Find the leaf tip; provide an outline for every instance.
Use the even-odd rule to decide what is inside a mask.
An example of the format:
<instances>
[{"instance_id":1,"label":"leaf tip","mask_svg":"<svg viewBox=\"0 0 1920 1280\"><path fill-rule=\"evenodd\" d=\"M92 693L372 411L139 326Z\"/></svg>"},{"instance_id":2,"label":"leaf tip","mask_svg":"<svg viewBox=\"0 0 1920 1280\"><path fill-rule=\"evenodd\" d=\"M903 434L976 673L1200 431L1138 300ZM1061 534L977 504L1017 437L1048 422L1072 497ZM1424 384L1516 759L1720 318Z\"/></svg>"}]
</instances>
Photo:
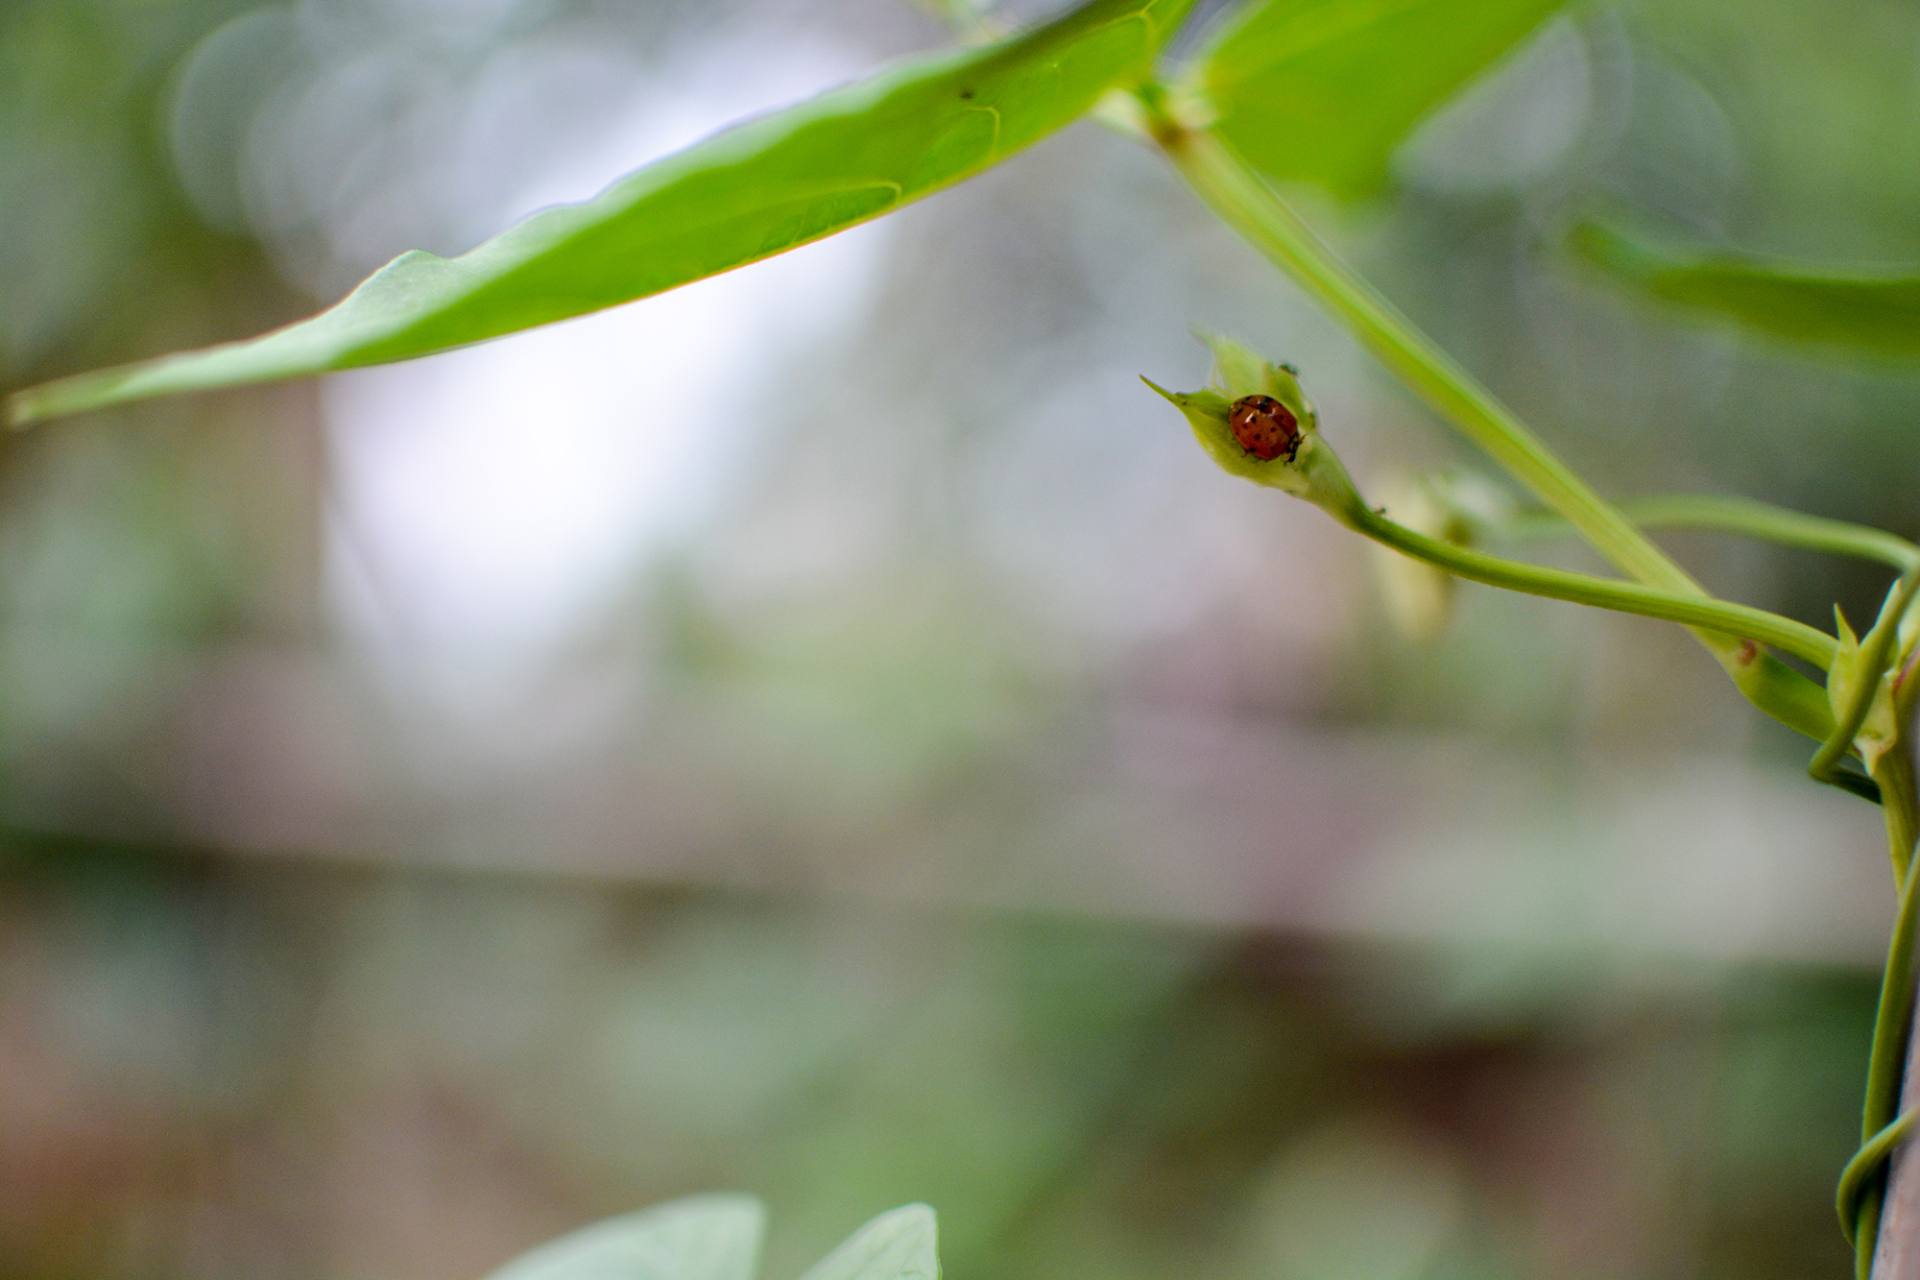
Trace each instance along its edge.
<instances>
[{"instance_id":1,"label":"leaf tip","mask_svg":"<svg viewBox=\"0 0 1920 1280\"><path fill-rule=\"evenodd\" d=\"M925 1203L911 1203L886 1212L870 1220L805 1275L804 1280L939 1280L937 1214Z\"/></svg>"},{"instance_id":2,"label":"leaf tip","mask_svg":"<svg viewBox=\"0 0 1920 1280\"><path fill-rule=\"evenodd\" d=\"M1631 234L1614 219L1590 215L1573 224L1565 233L1565 245L1575 257L1603 270L1629 278L1650 276L1661 264L1661 255L1644 240Z\"/></svg>"},{"instance_id":3,"label":"leaf tip","mask_svg":"<svg viewBox=\"0 0 1920 1280\"><path fill-rule=\"evenodd\" d=\"M1139 375L1140 381L1157 394L1169 402L1177 406L1181 404L1183 400L1182 396L1163 387L1153 381L1145 375Z\"/></svg>"},{"instance_id":4,"label":"leaf tip","mask_svg":"<svg viewBox=\"0 0 1920 1280\"><path fill-rule=\"evenodd\" d=\"M931 1206L923 1202L912 1202L890 1211L885 1217L895 1220L901 1225L931 1234L937 1233L937 1213Z\"/></svg>"},{"instance_id":5,"label":"leaf tip","mask_svg":"<svg viewBox=\"0 0 1920 1280\"><path fill-rule=\"evenodd\" d=\"M738 1193L708 1193L681 1198L591 1224L528 1251L492 1272L486 1280L569 1280L583 1276L624 1276L677 1274L686 1271L691 1260L704 1260L703 1275L750 1275L759 1255L765 1226L765 1206L754 1196Z\"/></svg>"},{"instance_id":6,"label":"leaf tip","mask_svg":"<svg viewBox=\"0 0 1920 1280\"><path fill-rule=\"evenodd\" d=\"M23 394L17 393L5 397L3 404L0 404L0 424L9 432L23 432L35 424L38 418L32 407L32 402Z\"/></svg>"}]
</instances>

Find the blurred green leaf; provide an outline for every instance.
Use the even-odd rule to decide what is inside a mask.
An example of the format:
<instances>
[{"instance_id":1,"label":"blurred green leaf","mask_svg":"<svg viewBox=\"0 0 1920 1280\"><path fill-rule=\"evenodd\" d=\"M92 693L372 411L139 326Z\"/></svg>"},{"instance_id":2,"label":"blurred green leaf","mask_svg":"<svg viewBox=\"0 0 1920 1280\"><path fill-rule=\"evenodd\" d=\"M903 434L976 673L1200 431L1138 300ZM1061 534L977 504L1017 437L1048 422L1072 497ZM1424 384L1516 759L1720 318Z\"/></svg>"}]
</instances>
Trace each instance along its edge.
<instances>
[{"instance_id":1,"label":"blurred green leaf","mask_svg":"<svg viewBox=\"0 0 1920 1280\"><path fill-rule=\"evenodd\" d=\"M683 1199L598 1223L543 1245L490 1274L487 1280L755 1280L764 1230L764 1208L754 1197L734 1194L719 1194ZM937 1225L933 1210L917 1203L893 1210L872 1219L806 1273L802 1280L938 1280Z\"/></svg>"},{"instance_id":2,"label":"blurred green leaf","mask_svg":"<svg viewBox=\"0 0 1920 1280\"><path fill-rule=\"evenodd\" d=\"M1607 223L1588 221L1574 228L1569 242L1577 254L1657 297L1733 319L1765 333L1795 341L1846 347L1891 356L1920 357L1920 272L1850 270L1728 252L1690 249L1642 238Z\"/></svg>"},{"instance_id":3,"label":"blurred green leaf","mask_svg":"<svg viewBox=\"0 0 1920 1280\"><path fill-rule=\"evenodd\" d=\"M492 1273L488 1280L752 1280L757 1272L765 1212L758 1201L745 1195L709 1195L678 1200L597 1223L541 1246Z\"/></svg>"},{"instance_id":4,"label":"blurred green leaf","mask_svg":"<svg viewBox=\"0 0 1920 1280\"><path fill-rule=\"evenodd\" d=\"M1253 163L1276 178L1312 180L1347 198L1371 195L1385 185L1391 154L1416 123L1516 45L1562 3L1557 0L1315 0L1254 0L1231 17L1196 56L1188 75L1219 116L1219 130Z\"/></svg>"},{"instance_id":5,"label":"blurred green leaf","mask_svg":"<svg viewBox=\"0 0 1920 1280\"><path fill-rule=\"evenodd\" d=\"M937 1251L937 1226L934 1211L924 1205L909 1205L885 1213L863 1226L818 1264L808 1270L802 1280L938 1280L940 1273Z\"/></svg>"},{"instance_id":6,"label":"blurred green leaf","mask_svg":"<svg viewBox=\"0 0 1920 1280\"><path fill-rule=\"evenodd\" d=\"M1109 87L1143 78L1193 0L1092 0L1052 23L993 45L924 59L734 128L627 176L587 202L543 211L453 260L415 250L392 261L327 312L260 337L58 380L11 396L6 417L15 424L171 393L267 381L414 358L627 302L776 254L863 221L985 169L1085 113Z\"/></svg>"}]
</instances>

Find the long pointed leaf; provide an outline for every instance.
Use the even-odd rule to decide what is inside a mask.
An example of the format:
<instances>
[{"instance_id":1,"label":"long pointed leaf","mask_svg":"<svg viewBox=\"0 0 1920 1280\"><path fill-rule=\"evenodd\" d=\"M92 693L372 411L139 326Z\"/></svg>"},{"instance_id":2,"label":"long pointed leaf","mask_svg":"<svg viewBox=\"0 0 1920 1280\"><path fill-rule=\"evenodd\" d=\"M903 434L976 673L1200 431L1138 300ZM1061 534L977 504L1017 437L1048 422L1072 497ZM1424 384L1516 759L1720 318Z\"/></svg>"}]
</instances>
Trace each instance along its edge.
<instances>
[{"instance_id":1,"label":"long pointed leaf","mask_svg":"<svg viewBox=\"0 0 1920 1280\"><path fill-rule=\"evenodd\" d=\"M153 396L267 381L414 358L645 297L821 238L978 172L1083 115L1108 88L1142 79L1193 0L1092 0L1052 23L993 45L918 61L734 128L627 176L587 202L542 211L460 257L447 259L416 250L393 260L327 312L260 337L54 381L9 397L6 416L14 425Z\"/></svg>"},{"instance_id":2,"label":"long pointed leaf","mask_svg":"<svg viewBox=\"0 0 1920 1280\"><path fill-rule=\"evenodd\" d=\"M1751 255L1680 248L1643 239L1601 222L1587 222L1574 229L1570 243L1578 254L1654 296L1697 310L1720 315L1776 337L1906 358L1920 357L1920 270L1865 271L1763 258Z\"/></svg>"}]
</instances>

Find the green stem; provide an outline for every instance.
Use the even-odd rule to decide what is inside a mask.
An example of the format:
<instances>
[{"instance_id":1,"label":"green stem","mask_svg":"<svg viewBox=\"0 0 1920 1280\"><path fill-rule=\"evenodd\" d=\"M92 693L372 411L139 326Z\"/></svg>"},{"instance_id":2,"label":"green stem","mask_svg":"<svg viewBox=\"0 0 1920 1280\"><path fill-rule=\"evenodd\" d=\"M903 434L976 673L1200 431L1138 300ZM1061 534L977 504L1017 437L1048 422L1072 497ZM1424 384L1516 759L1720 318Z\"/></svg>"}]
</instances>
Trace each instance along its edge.
<instances>
[{"instance_id":1,"label":"green stem","mask_svg":"<svg viewBox=\"0 0 1920 1280\"><path fill-rule=\"evenodd\" d=\"M1916 717L1916 711L1920 709L1920 647L1906 655L1905 663L1896 673L1893 680L1893 694L1895 723L1903 728L1914 725Z\"/></svg>"},{"instance_id":2,"label":"green stem","mask_svg":"<svg viewBox=\"0 0 1920 1280\"><path fill-rule=\"evenodd\" d=\"M1920 795L1916 794L1914 773L1910 749L1904 740L1880 758L1872 773L1882 792L1890 857L1896 884L1905 884L1911 867L1914 851L1920 844Z\"/></svg>"},{"instance_id":3,"label":"green stem","mask_svg":"<svg viewBox=\"0 0 1920 1280\"><path fill-rule=\"evenodd\" d=\"M1182 129L1160 135L1170 159L1216 213L1313 292L1400 378L1512 474L1573 525L1610 560L1640 580L1678 590L1699 590L1691 579L1552 454L1506 407L1343 262L1219 137L1211 132Z\"/></svg>"},{"instance_id":4,"label":"green stem","mask_svg":"<svg viewBox=\"0 0 1920 1280\"><path fill-rule=\"evenodd\" d=\"M1151 136L1198 194L1222 218L1327 306L1385 365L1545 503L1566 518L1602 554L1630 576L1673 593L1704 596L1698 584L1537 440L1518 418L1337 257L1288 206L1217 135L1170 120L1155 94L1141 96ZM1751 653L1739 640L1711 631L1695 632L1749 699L1769 714L1820 741L1831 731L1832 714L1817 686L1770 655Z\"/></svg>"},{"instance_id":5,"label":"green stem","mask_svg":"<svg viewBox=\"0 0 1920 1280\"><path fill-rule=\"evenodd\" d=\"M1682 494L1618 501L1614 507L1638 528L1685 528L1728 532L1799 549L1869 560L1904 571L1920 563L1920 546L1887 531L1859 524L1814 516L1754 500L1734 496ZM1479 524L1489 537L1522 540L1562 536L1572 531L1564 519L1550 512L1526 512L1509 520Z\"/></svg>"},{"instance_id":6,"label":"green stem","mask_svg":"<svg viewBox=\"0 0 1920 1280\"><path fill-rule=\"evenodd\" d=\"M1908 1049L1908 1031L1915 992L1915 953L1920 934L1920 876L1912 868L1916 823L1911 758L1903 744L1883 756L1875 775L1882 788L1885 817L1899 891L1899 904L1886 958L1876 1014L1862 1114L1862 1149L1842 1173L1838 1204L1855 1253L1856 1280L1870 1280L1884 1197L1885 1179L1878 1177L1899 1138L1888 1134L1895 1127Z\"/></svg>"},{"instance_id":7,"label":"green stem","mask_svg":"<svg viewBox=\"0 0 1920 1280\"><path fill-rule=\"evenodd\" d=\"M1707 597L1683 594L1635 583L1545 567L1493 556L1421 534L1363 506L1346 513L1349 524L1358 532L1393 549L1435 565L1455 575L1489 585L1611 610L1679 622L1709 631L1736 643L1749 640L1771 645L1824 669L1832 664L1838 647L1834 638L1810 626L1764 610Z\"/></svg>"},{"instance_id":8,"label":"green stem","mask_svg":"<svg viewBox=\"0 0 1920 1280\"><path fill-rule=\"evenodd\" d=\"M1865 1198L1872 1187L1873 1181L1883 1170L1895 1147L1910 1134L1916 1121L1920 1121L1920 1111L1909 1110L1863 1143L1844 1168L1836 1190L1836 1207L1844 1233L1850 1244L1858 1246L1860 1235L1868 1217L1877 1218L1877 1213L1867 1214Z\"/></svg>"}]
</instances>

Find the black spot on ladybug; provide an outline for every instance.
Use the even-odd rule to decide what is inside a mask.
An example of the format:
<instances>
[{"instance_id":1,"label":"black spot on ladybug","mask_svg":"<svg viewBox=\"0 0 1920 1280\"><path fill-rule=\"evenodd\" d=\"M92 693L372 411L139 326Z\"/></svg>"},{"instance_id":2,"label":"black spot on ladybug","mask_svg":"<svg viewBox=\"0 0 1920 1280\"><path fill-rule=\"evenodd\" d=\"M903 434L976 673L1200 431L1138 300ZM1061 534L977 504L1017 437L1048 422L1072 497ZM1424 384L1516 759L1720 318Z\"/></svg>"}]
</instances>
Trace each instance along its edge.
<instances>
[{"instance_id":1,"label":"black spot on ladybug","mask_svg":"<svg viewBox=\"0 0 1920 1280\"><path fill-rule=\"evenodd\" d=\"M1297 451L1301 436L1297 417L1275 398L1263 395L1249 395L1234 402L1229 411L1229 425L1236 441L1247 454L1262 461L1273 461L1282 457L1292 460Z\"/></svg>"}]
</instances>

